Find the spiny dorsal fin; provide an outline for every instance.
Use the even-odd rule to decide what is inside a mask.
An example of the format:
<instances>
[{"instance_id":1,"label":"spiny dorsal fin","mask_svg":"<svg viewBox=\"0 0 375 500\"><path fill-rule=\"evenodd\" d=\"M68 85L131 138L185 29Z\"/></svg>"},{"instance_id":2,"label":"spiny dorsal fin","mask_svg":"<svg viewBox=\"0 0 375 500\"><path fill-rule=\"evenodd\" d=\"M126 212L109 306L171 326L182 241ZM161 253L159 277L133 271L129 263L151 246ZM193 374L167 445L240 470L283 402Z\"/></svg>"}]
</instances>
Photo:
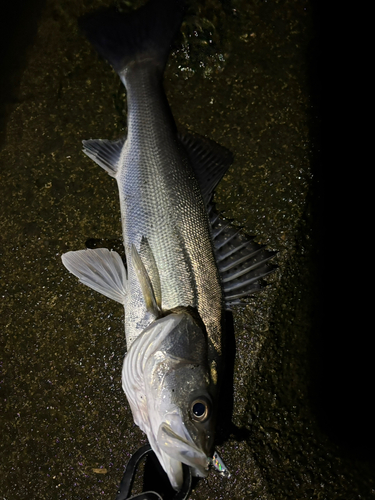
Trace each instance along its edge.
<instances>
[{"instance_id":1,"label":"spiny dorsal fin","mask_svg":"<svg viewBox=\"0 0 375 500\"><path fill-rule=\"evenodd\" d=\"M65 267L73 274L79 278L80 282L110 298L120 303L124 304L126 293L127 295L127 276L125 268L120 256L117 252L111 251L105 248L100 248L96 249L90 249L68 252L62 255L62 261Z\"/></svg>"},{"instance_id":2,"label":"spiny dorsal fin","mask_svg":"<svg viewBox=\"0 0 375 500\"><path fill-rule=\"evenodd\" d=\"M260 290L265 286L262 283L262 279L273 271L276 267L268 262L277 253L265 249L265 247L253 241L253 238L245 235L242 230L233 226L231 222L222 218L216 211L213 204L209 205L209 215L215 255L222 283L226 308L230 310L233 305L241 304L243 299Z\"/></svg>"},{"instance_id":3,"label":"spiny dorsal fin","mask_svg":"<svg viewBox=\"0 0 375 500\"><path fill-rule=\"evenodd\" d=\"M99 139L93 140L95 139L86 140L82 141L84 147L83 152L95 162L109 173L112 177L116 177L117 172L122 149L126 140L126 136L117 140L113 141Z\"/></svg>"},{"instance_id":4,"label":"spiny dorsal fin","mask_svg":"<svg viewBox=\"0 0 375 500\"><path fill-rule=\"evenodd\" d=\"M178 133L178 138L185 150L199 184L205 205L207 206L211 200L214 190L226 172L233 161L233 156L231 152L224 147L207 138L196 135L185 133L187 134Z\"/></svg>"}]
</instances>

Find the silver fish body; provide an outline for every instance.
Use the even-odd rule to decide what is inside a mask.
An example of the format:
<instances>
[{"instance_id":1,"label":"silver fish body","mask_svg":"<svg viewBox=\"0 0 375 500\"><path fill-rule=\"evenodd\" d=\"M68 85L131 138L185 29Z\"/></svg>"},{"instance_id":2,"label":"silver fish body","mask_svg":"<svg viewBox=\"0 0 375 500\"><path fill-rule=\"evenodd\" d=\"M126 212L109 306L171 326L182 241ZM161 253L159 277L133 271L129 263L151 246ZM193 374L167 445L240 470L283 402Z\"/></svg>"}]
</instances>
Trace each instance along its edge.
<instances>
[{"instance_id":1,"label":"silver fish body","mask_svg":"<svg viewBox=\"0 0 375 500\"><path fill-rule=\"evenodd\" d=\"M90 16L82 24L88 38L102 55L109 60L126 87L128 111L128 137L116 141L100 140L83 140L84 152L116 179L119 191L126 262L126 270L119 255L106 249L71 251L62 256L63 264L85 284L124 305L127 348L122 375L123 387L132 410L134 420L146 434L173 487L178 490L182 483L182 463L188 464L195 476L206 476L213 450L224 343L223 311L261 287L258 280L273 270L266 264L273 255L247 238L217 215L210 204L213 191L233 159L225 149L205 139L178 134L162 85L162 77L171 41L179 27L183 16L182 0L153 0L127 16L111 10Z\"/></svg>"},{"instance_id":2,"label":"silver fish body","mask_svg":"<svg viewBox=\"0 0 375 500\"><path fill-rule=\"evenodd\" d=\"M159 276L162 309L168 311L180 306L191 307L197 310L206 327L209 340L219 351L221 343L221 318L223 302L219 275L213 251L208 217L199 186L182 146L177 139L176 129L159 78L154 69L140 63L129 68L121 75L126 87L128 103L128 136L123 148L116 176L119 190L125 250L128 264L129 293L125 304L126 314L126 330L128 348L149 322L139 282L129 257L134 244L151 276L156 264ZM147 241L149 253L141 246L142 239ZM153 255L155 263L149 261L148 255Z\"/></svg>"},{"instance_id":3,"label":"silver fish body","mask_svg":"<svg viewBox=\"0 0 375 500\"><path fill-rule=\"evenodd\" d=\"M136 422L146 433L155 451L170 477L172 485L178 488L182 481L181 460L192 466L196 475L204 475L208 464L207 455L211 454L214 432L214 415L210 416L211 424L199 434L196 430L197 422L189 426L192 420L181 415L189 415L193 402L204 397L211 408L215 395L216 378L212 380L211 371L215 372L221 356L223 298L219 275L214 255L207 212L198 183L183 147L177 137L176 128L157 74L152 67L134 64L120 75L127 89L128 115L128 135L123 147L115 176L118 184L128 276L128 291L125 297L125 328L129 357L125 358L123 373L123 386L130 402L133 394L147 394L148 405L131 403ZM169 316L158 322L157 315L148 309L133 257L135 248L145 267L161 310ZM158 349L148 359L135 341L141 336L146 337L146 346L156 343L156 332L160 323L170 326L182 315L183 321L178 322ZM149 382L140 390L131 382L135 376L130 352L136 353L136 359L150 360L139 373ZM182 437L177 443L172 437L165 451L157 444L168 442L165 434L161 437L161 428ZM166 342L181 354L178 358L165 348ZM186 310L198 311L199 326ZM175 453L183 445L190 451L182 457ZM185 313L170 313L185 307ZM189 405L181 411L182 402ZM178 403L172 393L178 394ZM160 384L160 371L164 373Z\"/></svg>"}]
</instances>

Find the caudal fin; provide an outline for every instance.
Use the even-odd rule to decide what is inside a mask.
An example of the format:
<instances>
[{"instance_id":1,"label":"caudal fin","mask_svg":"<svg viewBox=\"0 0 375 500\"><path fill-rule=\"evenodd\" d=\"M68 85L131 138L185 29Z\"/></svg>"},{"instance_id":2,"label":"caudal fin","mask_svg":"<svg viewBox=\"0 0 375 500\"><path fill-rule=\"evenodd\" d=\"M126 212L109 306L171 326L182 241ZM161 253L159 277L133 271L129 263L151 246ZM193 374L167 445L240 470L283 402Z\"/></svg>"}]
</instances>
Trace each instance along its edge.
<instances>
[{"instance_id":1,"label":"caudal fin","mask_svg":"<svg viewBox=\"0 0 375 500\"><path fill-rule=\"evenodd\" d=\"M114 8L89 14L79 20L80 27L88 39L102 56L109 61L115 70L119 73L126 68L129 63L146 59L151 60L163 69L167 59L171 44L181 24L184 10L184 0L151 0L136 11L125 14L121 13Z\"/></svg>"}]
</instances>

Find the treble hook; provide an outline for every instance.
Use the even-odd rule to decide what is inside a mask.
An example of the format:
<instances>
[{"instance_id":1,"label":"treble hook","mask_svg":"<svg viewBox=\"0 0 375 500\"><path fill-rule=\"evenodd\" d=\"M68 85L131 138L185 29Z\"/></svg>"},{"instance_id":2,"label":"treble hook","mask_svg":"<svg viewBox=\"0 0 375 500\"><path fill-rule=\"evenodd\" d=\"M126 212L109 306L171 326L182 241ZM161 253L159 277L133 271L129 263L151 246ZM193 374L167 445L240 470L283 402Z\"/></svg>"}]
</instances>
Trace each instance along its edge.
<instances>
[{"instance_id":1,"label":"treble hook","mask_svg":"<svg viewBox=\"0 0 375 500\"><path fill-rule=\"evenodd\" d=\"M149 444L148 444L142 447L132 455L127 465L121 482L115 500L164 500L156 491L148 491L129 497L137 468L142 458L150 454L156 455ZM192 476L190 468L186 465L182 463L183 471L183 484L181 490L177 492L173 498L173 500L187 500L189 494L191 490L192 482Z\"/></svg>"}]
</instances>

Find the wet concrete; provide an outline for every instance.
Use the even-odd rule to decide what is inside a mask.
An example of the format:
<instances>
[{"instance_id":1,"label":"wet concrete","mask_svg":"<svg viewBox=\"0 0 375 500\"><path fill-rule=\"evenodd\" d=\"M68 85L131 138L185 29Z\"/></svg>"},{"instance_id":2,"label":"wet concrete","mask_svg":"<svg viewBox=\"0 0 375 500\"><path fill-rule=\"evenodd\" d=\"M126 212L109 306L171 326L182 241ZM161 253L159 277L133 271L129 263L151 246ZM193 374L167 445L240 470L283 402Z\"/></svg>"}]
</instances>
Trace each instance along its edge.
<instances>
[{"instance_id":1,"label":"wet concrete","mask_svg":"<svg viewBox=\"0 0 375 500\"><path fill-rule=\"evenodd\" d=\"M119 381L125 346L122 307L80 285L61 265L61 253L82 248L89 238L104 239L114 246L121 237L120 215L115 182L80 152L82 138L116 138L125 132L124 93L116 76L78 33L76 20L80 15L104 3L72 0L62 3L49 0L42 11L36 36L29 49L18 89L13 89L1 150L1 378L1 440L0 493L3 499L113 498L129 455L147 440L135 425ZM216 191L217 207L278 254L279 270L268 279L270 286L233 313L236 344L233 391L233 426L220 434L218 448L233 476L226 480L213 473L196 485L190 499L369 499L375 497L375 483L370 462L350 452L324 430L313 396L315 367L310 354L317 346L312 342L316 286L314 258L312 161L314 157L314 140L311 134L310 94L307 52L313 35L310 3L306 2L223 3L209 1L203 7L194 3L189 9L180 40L176 45L166 72L165 86L177 124L220 142L235 153L235 163Z\"/></svg>"}]
</instances>

